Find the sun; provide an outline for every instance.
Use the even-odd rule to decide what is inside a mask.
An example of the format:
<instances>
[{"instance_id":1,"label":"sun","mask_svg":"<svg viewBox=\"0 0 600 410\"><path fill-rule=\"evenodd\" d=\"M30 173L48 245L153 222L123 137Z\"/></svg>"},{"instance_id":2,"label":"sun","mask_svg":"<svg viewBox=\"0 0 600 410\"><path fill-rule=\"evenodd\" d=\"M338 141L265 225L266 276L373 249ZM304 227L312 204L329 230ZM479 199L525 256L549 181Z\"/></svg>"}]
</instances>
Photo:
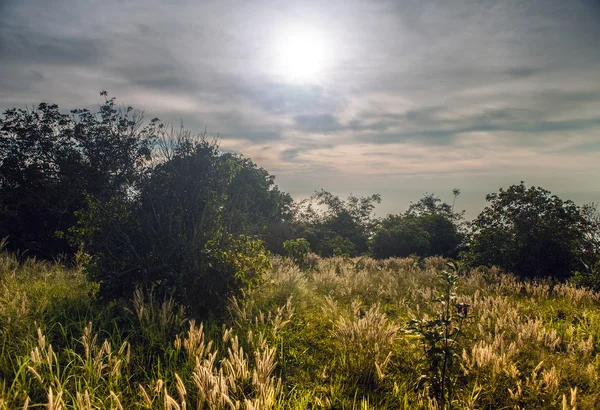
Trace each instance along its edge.
<instances>
[{"instance_id":1,"label":"sun","mask_svg":"<svg viewBox=\"0 0 600 410\"><path fill-rule=\"evenodd\" d=\"M289 81L311 81L318 80L319 76L322 75L326 65L327 51L326 39L317 30L306 28L295 28L284 30L277 42L276 59L276 68L277 72Z\"/></svg>"}]
</instances>

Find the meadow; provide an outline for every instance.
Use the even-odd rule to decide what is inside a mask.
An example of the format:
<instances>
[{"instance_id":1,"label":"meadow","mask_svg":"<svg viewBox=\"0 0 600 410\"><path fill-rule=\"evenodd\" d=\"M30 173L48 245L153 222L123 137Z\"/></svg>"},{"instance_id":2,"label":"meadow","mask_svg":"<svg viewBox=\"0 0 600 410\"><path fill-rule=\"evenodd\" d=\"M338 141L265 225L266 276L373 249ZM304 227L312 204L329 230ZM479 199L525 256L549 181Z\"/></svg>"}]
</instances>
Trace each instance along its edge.
<instances>
[{"instance_id":1,"label":"meadow","mask_svg":"<svg viewBox=\"0 0 600 410\"><path fill-rule=\"evenodd\" d=\"M494 269L466 270L441 258L415 259L321 258L310 254L301 267L286 258L274 257L264 280L229 300L227 310L200 322L171 300L158 300L151 289L139 289L127 300L107 302L97 299L98 284L90 282L80 268L30 259L20 262L13 254L0 253L0 409L296 409L589 409L600 408L600 294L549 280L523 281Z\"/></svg>"}]
</instances>

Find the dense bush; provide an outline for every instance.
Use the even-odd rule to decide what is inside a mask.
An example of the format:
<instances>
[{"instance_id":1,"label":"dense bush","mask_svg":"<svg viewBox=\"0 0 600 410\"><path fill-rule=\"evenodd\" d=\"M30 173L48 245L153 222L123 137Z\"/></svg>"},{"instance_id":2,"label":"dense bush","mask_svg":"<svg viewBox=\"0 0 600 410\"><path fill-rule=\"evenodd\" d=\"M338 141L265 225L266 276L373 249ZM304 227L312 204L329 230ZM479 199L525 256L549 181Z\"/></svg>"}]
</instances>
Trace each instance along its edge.
<instances>
[{"instance_id":1,"label":"dense bush","mask_svg":"<svg viewBox=\"0 0 600 410\"><path fill-rule=\"evenodd\" d=\"M447 257L456 257L459 246L463 240L463 235L459 229L459 223L462 218L462 213L454 213L452 206L442 202L432 194L427 194L416 203L411 204L408 210L402 215L389 215L380 221L370 242L371 254L377 258L404 257L414 254L425 256L437 255Z\"/></svg>"},{"instance_id":2,"label":"dense bush","mask_svg":"<svg viewBox=\"0 0 600 410\"><path fill-rule=\"evenodd\" d=\"M600 260L586 270L580 271L576 271L573 276L572 281L575 286L584 287L597 292L600 292Z\"/></svg>"},{"instance_id":3,"label":"dense bush","mask_svg":"<svg viewBox=\"0 0 600 410\"><path fill-rule=\"evenodd\" d=\"M307 263L307 258L310 252L310 244L306 239L302 238L298 238L293 240L288 240L283 243L283 246L286 252L286 256L287 256L295 263L302 268L305 268Z\"/></svg>"},{"instance_id":4,"label":"dense bush","mask_svg":"<svg viewBox=\"0 0 600 410\"><path fill-rule=\"evenodd\" d=\"M240 172L250 173L255 169L253 164L230 155L221 155L215 142L209 142L203 137L195 139L183 132L170 139L165 161L155 166L139 184L139 189L133 195L102 201L91 200L88 209L79 213L80 219L78 227L72 231L89 257L87 268L91 278L100 282L100 295L109 298L127 296L138 286L155 287L159 293L172 295L189 308L192 315L202 316L220 309L228 296L258 279L269 263L266 252L260 240L241 234L236 224L249 224L252 219L278 217L281 212L270 211L267 215L247 209L234 190L245 185L232 183ZM269 197L269 182L259 186L255 184L255 196ZM273 181L268 174L263 173L267 181Z\"/></svg>"},{"instance_id":5,"label":"dense bush","mask_svg":"<svg viewBox=\"0 0 600 410\"><path fill-rule=\"evenodd\" d=\"M382 220L371 242L371 252L375 258L383 259L393 257L406 257L412 254L424 255L429 252L430 244L430 235L420 225L417 218L413 217L407 217L396 215L390 215Z\"/></svg>"}]
</instances>

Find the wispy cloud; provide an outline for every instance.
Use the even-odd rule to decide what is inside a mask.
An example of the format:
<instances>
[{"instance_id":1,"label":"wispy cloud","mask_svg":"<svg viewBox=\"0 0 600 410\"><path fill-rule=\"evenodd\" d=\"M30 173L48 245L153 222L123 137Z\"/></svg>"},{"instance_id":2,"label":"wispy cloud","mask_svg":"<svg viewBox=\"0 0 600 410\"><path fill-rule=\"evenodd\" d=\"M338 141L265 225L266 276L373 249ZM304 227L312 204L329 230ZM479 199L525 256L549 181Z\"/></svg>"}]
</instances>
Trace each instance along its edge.
<instances>
[{"instance_id":1,"label":"wispy cloud","mask_svg":"<svg viewBox=\"0 0 600 410\"><path fill-rule=\"evenodd\" d=\"M600 51L600 4L593 0L535 0L424 2L389 0L300 1L250 0L203 1L181 0L167 4L157 0L108 0L100 3L59 0L51 2L34 0L26 2L0 2L0 109L52 100L66 109L97 104L99 90L106 90L123 102L146 110L147 115L178 123L181 119L188 128L220 135L223 148L240 151L276 175L281 186L289 190L323 189L384 190L394 186L429 191L454 185L494 190L500 185L524 180L556 190L588 192L590 200L600 199L596 182L600 169ZM329 47L321 75L308 81L289 81L274 69L280 32L289 26L317 29Z\"/></svg>"}]
</instances>

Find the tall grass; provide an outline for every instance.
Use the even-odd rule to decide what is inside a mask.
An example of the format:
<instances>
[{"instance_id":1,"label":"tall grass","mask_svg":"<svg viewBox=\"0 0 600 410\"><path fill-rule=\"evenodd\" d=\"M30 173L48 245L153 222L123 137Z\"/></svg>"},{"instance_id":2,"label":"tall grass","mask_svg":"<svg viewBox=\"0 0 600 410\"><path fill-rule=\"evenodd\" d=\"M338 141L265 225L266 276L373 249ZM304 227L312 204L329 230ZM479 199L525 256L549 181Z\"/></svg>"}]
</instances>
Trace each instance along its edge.
<instances>
[{"instance_id":1,"label":"tall grass","mask_svg":"<svg viewBox=\"0 0 600 410\"><path fill-rule=\"evenodd\" d=\"M432 382L418 383L427 358L420 335L407 334L411 319L435 320L440 311L442 287L437 279L446 266L442 258L385 260L332 258L321 259L310 256L310 268L302 270L288 260L274 258L273 267L261 283L229 301L229 318L221 322L189 320L182 308L169 299L157 300L152 290L138 289L130 299L104 304L95 299L97 284L88 282L79 269L32 260L20 263L11 254L0 253L0 409L299 409L493 409L600 409L600 294L547 280L524 282L493 269L460 273L452 301L457 306L469 306L470 319L462 324L461 337L446 343L456 353L452 373L452 397L441 403Z\"/></svg>"}]
</instances>

